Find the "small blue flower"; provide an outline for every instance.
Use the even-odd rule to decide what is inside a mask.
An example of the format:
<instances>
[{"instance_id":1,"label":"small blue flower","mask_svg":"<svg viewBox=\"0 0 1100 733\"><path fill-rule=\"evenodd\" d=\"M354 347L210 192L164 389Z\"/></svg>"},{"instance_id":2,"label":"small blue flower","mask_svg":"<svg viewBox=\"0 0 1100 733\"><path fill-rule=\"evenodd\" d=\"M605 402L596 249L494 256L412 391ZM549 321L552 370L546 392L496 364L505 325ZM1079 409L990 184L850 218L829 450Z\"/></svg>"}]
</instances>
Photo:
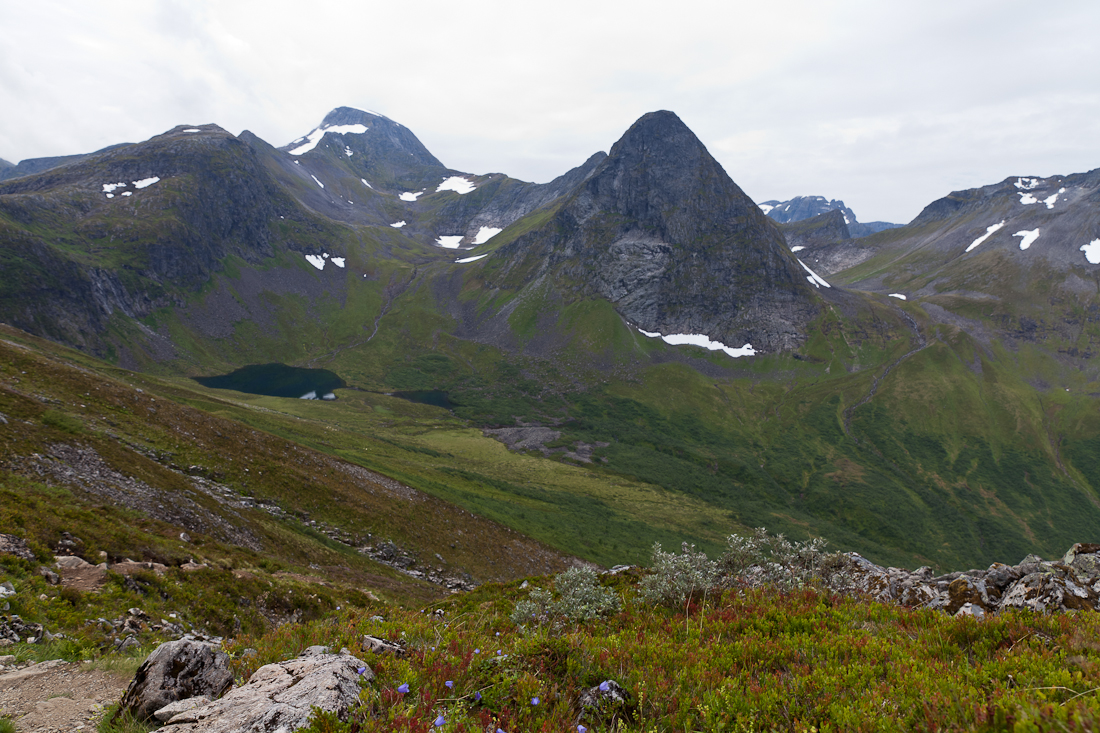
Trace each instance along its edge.
<instances>
[{"instance_id":1,"label":"small blue flower","mask_svg":"<svg viewBox=\"0 0 1100 733\"><path fill-rule=\"evenodd\" d=\"M531 704L534 706L538 706L540 701L538 697L534 697L532 698L531 699Z\"/></svg>"},{"instance_id":2,"label":"small blue flower","mask_svg":"<svg viewBox=\"0 0 1100 733\"><path fill-rule=\"evenodd\" d=\"M496 635L498 637L500 636L500 632L496 632L495 636Z\"/></svg>"},{"instance_id":3,"label":"small blue flower","mask_svg":"<svg viewBox=\"0 0 1100 733\"><path fill-rule=\"evenodd\" d=\"M441 713L434 722L435 727L440 727L444 725L446 721L443 715Z\"/></svg>"},{"instance_id":4,"label":"small blue flower","mask_svg":"<svg viewBox=\"0 0 1100 733\"><path fill-rule=\"evenodd\" d=\"M367 668L364 666L365 667L361 667L357 668L357 673L361 676L365 674Z\"/></svg>"},{"instance_id":5,"label":"small blue flower","mask_svg":"<svg viewBox=\"0 0 1100 733\"><path fill-rule=\"evenodd\" d=\"M578 725L577 728L577 733L587 733L587 728L582 725Z\"/></svg>"},{"instance_id":6,"label":"small blue flower","mask_svg":"<svg viewBox=\"0 0 1100 733\"><path fill-rule=\"evenodd\" d=\"M600 692L609 692L610 688L609 681L603 681L599 686Z\"/></svg>"},{"instance_id":7,"label":"small blue flower","mask_svg":"<svg viewBox=\"0 0 1100 733\"><path fill-rule=\"evenodd\" d=\"M480 701L482 700L482 696L480 692L478 691L477 691L474 693L474 697L475 701Z\"/></svg>"},{"instance_id":8,"label":"small blue flower","mask_svg":"<svg viewBox=\"0 0 1100 733\"><path fill-rule=\"evenodd\" d=\"M450 680L446 680L448 681L445 681L445 686L449 688L453 688L454 686L454 682Z\"/></svg>"},{"instance_id":9,"label":"small blue flower","mask_svg":"<svg viewBox=\"0 0 1100 733\"><path fill-rule=\"evenodd\" d=\"M409 692L409 685L406 683L402 683L397 689L398 692L404 694Z\"/></svg>"},{"instance_id":10,"label":"small blue flower","mask_svg":"<svg viewBox=\"0 0 1100 733\"><path fill-rule=\"evenodd\" d=\"M500 728L499 727L496 731L496 733L506 733Z\"/></svg>"},{"instance_id":11,"label":"small blue flower","mask_svg":"<svg viewBox=\"0 0 1100 733\"><path fill-rule=\"evenodd\" d=\"M500 649L499 648L496 652L496 653L498 656L502 654L502 650Z\"/></svg>"},{"instance_id":12,"label":"small blue flower","mask_svg":"<svg viewBox=\"0 0 1100 733\"><path fill-rule=\"evenodd\" d=\"M473 652L474 654L478 654L480 653L480 649L476 648L475 649Z\"/></svg>"}]
</instances>

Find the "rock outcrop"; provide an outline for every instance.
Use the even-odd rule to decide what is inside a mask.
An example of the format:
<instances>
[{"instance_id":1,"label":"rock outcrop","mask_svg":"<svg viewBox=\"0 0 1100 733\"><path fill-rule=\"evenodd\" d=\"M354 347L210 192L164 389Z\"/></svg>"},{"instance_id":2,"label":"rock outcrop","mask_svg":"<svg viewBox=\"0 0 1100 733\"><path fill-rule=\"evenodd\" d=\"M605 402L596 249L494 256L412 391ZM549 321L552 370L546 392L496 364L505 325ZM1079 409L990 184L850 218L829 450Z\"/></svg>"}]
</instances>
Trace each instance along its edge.
<instances>
[{"instance_id":1,"label":"rock outcrop","mask_svg":"<svg viewBox=\"0 0 1100 733\"><path fill-rule=\"evenodd\" d=\"M884 602L894 602L905 606L938 609L954 615L967 615L979 618L1011 608L1022 608L1040 612L1100 609L1100 544L1077 543L1059 560L1050 562L1030 554L1014 567L997 562L984 570L973 570L934 576L930 568L923 567L913 571L896 568L882 568L853 553L844 554L846 566L839 569L845 588Z\"/></svg>"},{"instance_id":2,"label":"rock outcrop","mask_svg":"<svg viewBox=\"0 0 1100 733\"><path fill-rule=\"evenodd\" d=\"M220 699L183 711L169 719L164 731L170 733L286 733L306 726L314 707L342 718L359 700L360 680L373 680L373 673L364 662L349 654L331 654L323 647L311 647L303 655L291 660L263 666L254 673L247 683L231 691Z\"/></svg>"}]
</instances>

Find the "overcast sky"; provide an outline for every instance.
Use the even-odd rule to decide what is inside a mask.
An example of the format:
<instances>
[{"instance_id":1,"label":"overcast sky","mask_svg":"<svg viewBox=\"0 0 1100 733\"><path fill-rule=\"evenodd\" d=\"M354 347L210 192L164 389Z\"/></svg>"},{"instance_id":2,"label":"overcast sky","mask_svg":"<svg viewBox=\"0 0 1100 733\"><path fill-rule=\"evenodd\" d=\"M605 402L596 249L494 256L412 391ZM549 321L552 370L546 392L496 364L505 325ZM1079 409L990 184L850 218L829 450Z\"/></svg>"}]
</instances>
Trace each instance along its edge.
<instances>
[{"instance_id":1,"label":"overcast sky","mask_svg":"<svg viewBox=\"0 0 1100 733\"><path fill-rule=\"evenodd\" d=\"M372 110L407 125L446 166L473 173L500 172L544 183L611 145L642 113L663 108L675 111L754 201L816 195L844 199L861 220L910 221L926 204L952 190L983 185L1014 175L1066 174L1100 167L1100 7L1098 0L905 0L601 1L532 3L465 0L394 2L244 0L0 1L0 157L9 160L87 152L118 142L143 140L179 124L216 123L236 134L247 128L278 147L310 131L331 108L343 105Z\"/></svg>"}]
</instances>

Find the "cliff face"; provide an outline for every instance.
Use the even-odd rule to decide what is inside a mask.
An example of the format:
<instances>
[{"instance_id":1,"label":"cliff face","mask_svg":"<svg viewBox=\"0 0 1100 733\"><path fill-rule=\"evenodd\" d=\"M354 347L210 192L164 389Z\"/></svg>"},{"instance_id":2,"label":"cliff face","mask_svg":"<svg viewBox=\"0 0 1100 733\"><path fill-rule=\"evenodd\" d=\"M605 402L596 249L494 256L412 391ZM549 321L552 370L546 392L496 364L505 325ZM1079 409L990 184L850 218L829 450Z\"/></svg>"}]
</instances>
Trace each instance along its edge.
<instances>
[{"instance_id":1,"label":"cliff face","mask_svg":"<svg viewBox=\"0 0 1100 733\"><path fill-rule=\"evenodd\" d=\"M814 292L779 231L729 177L690 130L672 112L655 112L639 118L592 173L563 203L549 222L500 249L496 256L510 260L500 268L505 277L530 282L551 272L566 286L586 296L607 298L627 320L648 331L704 334L723 343L740 346L746 342L765 350L793 348L803 341L803 326L818 310Z\"/></svg>"}]
</instances>

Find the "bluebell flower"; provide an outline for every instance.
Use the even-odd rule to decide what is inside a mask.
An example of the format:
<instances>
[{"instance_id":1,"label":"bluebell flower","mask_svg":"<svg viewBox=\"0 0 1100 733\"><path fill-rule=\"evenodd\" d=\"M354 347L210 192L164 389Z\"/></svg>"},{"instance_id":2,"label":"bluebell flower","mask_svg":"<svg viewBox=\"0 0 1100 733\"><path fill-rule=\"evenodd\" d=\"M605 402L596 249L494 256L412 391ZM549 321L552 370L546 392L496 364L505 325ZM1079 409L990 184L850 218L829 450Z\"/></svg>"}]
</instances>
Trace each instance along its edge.
<instances>
[{"instance_id":1,"label":"bluebell flower","mask_svg":"<svg viewBox=\"0 0 1100 733\"><path fill-rule=\"evenodd\" d=\"M603 681L599 686L600 692L607 692L610 690L610 686L609 681Z\"/></svg>"},{"instance_id":2,"label":"bluebell flower","mask_svg":"<svg viewBox=\"0 0 1100 733\"><path fill-rule=\"evenodd\" d=\"M365 674L367 668L364 666L365 667L360 667L357 669L357 673L361 676Z\"/></svg>"},{"instance_id":3,"label":"bluebell flower","mask_svg":"<svg viewBox=\"0 0 1100 733\"><path fill-rule=\"evenodd\" d=\"M587 733L587 728L582 725L578 724L577 729L577 733Z\"/></svg>"},{"instance_id":4,"label":"bluebell flower","mask_svg":"<svg viewBox=\"0 0 1100 733\"><path fill-rule=\"evenodd\" d=\"M454 684L455 683L451 680L447 680L446 682L445 680L445 686L449 688L453 688Z\"/></svg>"},{"instance_id":5,"label":"bluebell flower","mask_svg":"<svg viewBox=\"0 0 1100 733\"><path fill-rule=\"evenodd\" d=\"M534 697L532 698L531 699L531 704L534 706L538 706L540 701L538 697Z\"/></svg>"},{"instance_id":6,"label":"bluebell flower","mask_svg":"<svg viewBox=\"0 0 1100 733\"><path fill-rule=\"evenodd\" d=\"M402 683L397 689L398 692L403 694L409 692L409 685L406 683Z\"/></svg>"},{"instance_id":7,"label":"bluebell flower","mask_svg":"<svg viewBox=\"0 0 1100 733\"><path fill-rule=\"evenodd\" d=\"M474 697L475 701L480 701L482 700L482 696L480 692L478 691L477 691L474 693Z\"/></svg>"},{"instance_id":8,"label":"bluebell flower","mask_svg":"<svg viewBox=\"0 0 1100 733\"><path fill-rule=\"evenodd\" d=\"M443 715L441 713L434 722L435 727L440 727L444 725L446 721Z\"/></svg>"}]
</instances>

